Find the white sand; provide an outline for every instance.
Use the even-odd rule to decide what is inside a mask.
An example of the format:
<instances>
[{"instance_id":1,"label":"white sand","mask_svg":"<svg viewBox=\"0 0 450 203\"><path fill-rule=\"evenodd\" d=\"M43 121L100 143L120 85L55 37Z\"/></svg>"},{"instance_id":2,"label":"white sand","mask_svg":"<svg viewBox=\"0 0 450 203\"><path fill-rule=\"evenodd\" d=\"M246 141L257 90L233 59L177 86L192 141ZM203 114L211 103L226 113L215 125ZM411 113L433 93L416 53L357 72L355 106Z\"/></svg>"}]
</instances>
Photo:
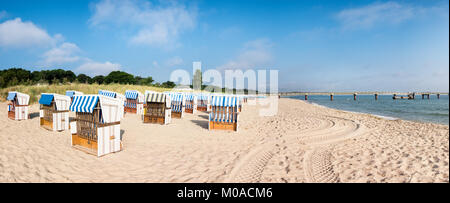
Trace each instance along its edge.
<instances>
[{"instance_id":1,"label":"white sand","mask_svg":"<svg viewBox=\"0 0 450 203\"><path fill-rule=\"evenodd\" d=\"M387 120L368 115L340 111L309 104L299 100L287 99L280 99L278 115L271 117L259 117L258 112L260 106L245 105L239 121L240 132L207 131L207 114L189 115L182 119L173 119L170 125L143 124L137 115L128 115L120 122L123 132L124 151L98 158L72 148L70 144L70 132L51 132L39 127L38 113L33 114L32 119L24 121L15 121L8 119L6 111L0 111L0 182L449 182L449 126L398 120ZM33 105L30 112L38 112L38 105ZM6 103L0 103L0 109L6 109Z\"/></svg>"}]
</instances>

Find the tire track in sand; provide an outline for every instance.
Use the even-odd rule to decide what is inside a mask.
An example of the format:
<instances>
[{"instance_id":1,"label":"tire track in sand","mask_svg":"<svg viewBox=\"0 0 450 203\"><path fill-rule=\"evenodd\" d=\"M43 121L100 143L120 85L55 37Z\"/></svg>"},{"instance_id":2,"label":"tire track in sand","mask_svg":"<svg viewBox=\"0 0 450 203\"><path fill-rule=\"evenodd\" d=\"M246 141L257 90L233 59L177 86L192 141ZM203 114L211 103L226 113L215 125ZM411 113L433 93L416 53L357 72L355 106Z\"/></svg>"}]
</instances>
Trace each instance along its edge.
<instances>
[{"instance_id":1,"label":"tire track in sand","mask_svg":"<svg viewBox=\"0 0 450 203\"><path fill-rule=\"evenodd\" d=\"M312 149L307 151L304 156L304 162L305 178L307 182L339 182L338 177L333 170L331 160L331 152L322 146L329 144L338 142L366 133L364 127L352 120L333 117L328 117L324 119L320 119L321 121L320 127L314 129L302 131L300 134L304 136L287 136L284 142L297 145L300 143L312 146ZM237 163L226 180L224 182L259 182L263 171L269 160L275 155L277 144L281 144L279 140L274 142L270 142L252 150L240 160Z\"/></svg>"}]
</instances>

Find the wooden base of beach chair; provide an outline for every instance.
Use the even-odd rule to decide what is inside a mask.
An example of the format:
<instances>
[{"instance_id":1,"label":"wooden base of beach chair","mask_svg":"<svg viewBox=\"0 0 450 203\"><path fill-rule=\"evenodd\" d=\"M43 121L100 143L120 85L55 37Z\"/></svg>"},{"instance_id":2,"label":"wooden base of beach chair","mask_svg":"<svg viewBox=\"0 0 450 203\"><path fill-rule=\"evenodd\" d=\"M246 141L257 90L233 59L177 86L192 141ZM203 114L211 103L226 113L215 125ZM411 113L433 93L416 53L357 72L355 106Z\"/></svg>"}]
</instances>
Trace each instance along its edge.
<instances>
[{"instance_id":1,"label":"wooden base of beach chair","mask_svg":"<svg viewBox=\"0 0 450 203\"><path fill-rule=\"evenodd\" d=\"M8 118L13 119L11 120L15 120L15 112L13 111L8 111Z\"/></svg>"},{"instance_id":2,"label":"wooden base of beach chair","mask_svg":"<svg viewBox=\"0 0 450 203\"><path fill-rule=\"evenodd\" d=\"M148 116L144 116L144 121L142 122L147 123L153 123L160 124L164 125L165 123L165 118L163 117Z\"/></svg>"},{"instance_id":3,"label":"wooden base of beach chair","mask_svg":"<svg viewBox=\"0 0 450 203\"><path fill-rule=\"evenodd\" d=\"M53 122L43 119L45 118L40 118L40 126L45 129L52 131L53 131Z\"/></svg>"},{"instance_id":4,"label":"wooden base of beach chair","mask_svg":"<svg viewBox=\"0 0 450 203\"><path fill-rule=\"evenodd\" d=\"M199 107L201 106L197 107L198 112L199 111L206 112L207 111L207 107Z\"/></svg>"},{"instance_id":5,"label":"wooden base of beach chair","mask_svg":"<svg viewBox=\"0 0 450 203\"><path fill-rule=\"evenodd\" d=\"M172 118L182 118L182 112L172 112Z\"/></svg>"},{"instance_id":6,"label":"wooden base of beach chair","mask_svg":"<svg viewBox=\"0 0 450 203\"><path fill-rule=\"evenodd\" d=\"M212 130L226 130L237 131L237 123L218 122L210 121L209 124L209 129Z\"/></svg>"},{"instance_id":7,"label":"wooden base of beach chair","mask_svg":"<svg viewBox=\"0 0 450 203\"><path fill-rule=\"evenodd\" d=\"M136 114L137 113L137 109L135 108L125 107L124 110L126 113Z\"/></svg>"},{"instance_id":8,"label":"wooden base of beach chair","mask_svg":"<svg viewBox=\"0 0 450 203\"><path fill-rule=\"evenodd\" d=\"M186 108L185 111L187 113L193 114L193 109L190 109Z\"/></svg>"},{"instance_id":9,"label":"wooden base of beach chair","mask_svg":"<svg viewBox=\"0 0 450 203\"><path fill-rule=\"evenodd\" d=\"M72 134L72 146L77 149L93 155L97 156L98 145L96 141L92 141L85 138L81 137L76 134Z\"/></svg>"}]
</instances>

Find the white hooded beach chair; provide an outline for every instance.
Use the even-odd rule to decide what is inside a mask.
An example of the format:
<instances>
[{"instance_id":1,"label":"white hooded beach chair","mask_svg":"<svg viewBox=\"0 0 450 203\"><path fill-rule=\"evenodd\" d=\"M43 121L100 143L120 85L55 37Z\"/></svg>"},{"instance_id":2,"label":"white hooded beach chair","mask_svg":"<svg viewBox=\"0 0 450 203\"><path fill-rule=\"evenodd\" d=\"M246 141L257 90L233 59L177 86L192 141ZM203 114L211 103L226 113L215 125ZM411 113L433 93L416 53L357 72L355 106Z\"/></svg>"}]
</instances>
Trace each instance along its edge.
<instances>
[{"instance_id":1,"label":"white hooded beach chair","mask_svg":"<svg viewBox=\"0 0 450 203\"><path fill-rule=\"evenodd\" d=\"M144 95L138 91L136 90L128 90L125 92L125 96L126 100L125 103L125 107L124 111L127 113L142 115L144 111Z\"/></svg>"},{"instance_id":2,"label":"white hooded beach chair","mask_svg":"<svg viewBox=\"0 0 450 203\"><path fill-rule=\"evenodd\" d=\"M211 95L209 94L205 94L201 93L203 94L199 94L197 100L198 98L197 110L200 111L206 112L207 111L211 111L211 107L210 103Z\"/></svg>"},{"instance_id":3,"label":"white hooded beach chair","mask_svg":"<svg viewBox=\"0 0 450 203\"><path fill-rule=\"evenodd\" d=\"M69 128L69 109L71 101L70 97L68 96L51 93L42 93L39 100L40 108L39 114L40 118L40 126L48 130L55 131L61 131L65 130Z\"/></svg>"},{"instance_id":4,"label":"white hooded beach chair","mask_svg":"<svg viewBox=\"0 0 450 203\"><path fill-rule=\"evenodd\" d=\"M174 92L165 92L165 93L169 98L170 96L171 104L171 108L172 114L171 112L172 118L180 118L184 117L185 107L186 102L186 98L184 93Z\"/></svg>"},{"instance_id":5,"label":"white hooded beach chair","mask_svg":"<svg viewBox=\"0 0 450 203\"><path fill-rule=\"evenodd\" d=\"M196 114L197 112L198 96L197 95L192 93L189 93L185 95L186 101L185 108L185 112L187 113Z\"/></svg>"},{"instance_id":6,"label":"white hooded beach chair","mask_svg":"<svg viewBox=\"0 0 450 203\"><path fill-rule=\"evenodd\" d=\"M163 93L159 93L153 92L155 93L150 93L147 95L146 102L146 107L144 111L143 122L146 123L151 123L164 124L162 125L169 124L171 121L171 103L170 96L167 95Z\"/></svg>"},{"instance_id":7,"label":"white hooded beach chair","mask_svg":"<svg viewBox=\"0 0 450 203\"><path fill-rule=\"evenodd\" d=\"M73 147L88 153L93 154L99 157L110 153L117 152L122 150L122 140L120 127L120 123L122 114L121 110L123 106L122 102L119 98L114 98L102 95L81 95L79 96L74 96L74 100L70 106L70 110L76 113L75 121L70 123L71 127L70 130L72 135L71 144Z\"/></svg>"},{"instance_id":8,"label":"white hooded beach chair","mask_svg":"<svg viewBox=\"0 0 450 203\"><path fill-rule=\"evenodd\" d=\"M29 117L29 102L30 96L26 94L14 91L8 93L7 100L7 101L11 102L9 103L7 108L8 112L8 118L9 118L13 120L27 120Z\"/></svg>"},{"instance_id":9,"label":"white hooded beach chair","mask_svg":"<svg viewBox=\"0 0 450 203\"><path fill-rule=\"evenodd\" d=\"M125 96L119 93L105 90L99 90L99 93L97 94L113 98L116 98L120 100L122 104L121 105L120 110L121 114L121 118L124 118L124 107L126 99Z\"/></svg>"},{"instance_id":10,"label":"white hooded beach chair","mask_svg":"<svg viewBox=\"0 0 450 203\"><path fill-rule=\"evenodd\" d=\"M227 130L238 131L238 127L239 113L238 111L239 101L238 97L233 95L213 95L211 101L211 112L209 115L209 130Z\"/></svg>"}]
</instances>

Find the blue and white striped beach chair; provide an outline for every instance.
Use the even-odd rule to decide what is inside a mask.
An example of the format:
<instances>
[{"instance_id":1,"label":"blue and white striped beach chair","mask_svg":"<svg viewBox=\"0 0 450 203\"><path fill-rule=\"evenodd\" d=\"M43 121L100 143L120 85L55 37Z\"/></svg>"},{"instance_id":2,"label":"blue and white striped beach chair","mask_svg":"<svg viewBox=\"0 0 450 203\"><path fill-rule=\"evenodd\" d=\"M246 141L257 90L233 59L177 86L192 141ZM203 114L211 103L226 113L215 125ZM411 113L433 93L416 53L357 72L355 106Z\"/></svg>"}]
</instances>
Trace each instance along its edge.
<instances>
[{"instance_id":1,"label":"blue and white striped beach chair","mask_svg":"<svg viewBox=\"0 0 450 203\"><path fill-rule=\"evenodd\" d=\"M73 147L88 153L93 154L99 157L111 153L117 152L122 150L122 142L120 126L122 115L121 109L123 106L121 99L111 97L102 95L80 95L75 96L70 106L70 111L75 112L77 117L70 124L70 131L72 135L71 144Z\"/></svg>"},{"instance_id":2,"label":"blue and white striped beach chair","mask_svg":"<svg viewBox=\"0 0 450 203\"><path fill-rule=\"evenodd\" d=\"M186 98L184 93L174 92L165 92L165 93L169 98L170 96L172 113L172 118L180 118L184 117L185 107L186 102Z\"/></svg>"},{"instance_id":3,"label":"blue and white striped beach chair","mask_svg":"<svg viewBox=\"0 0 450 203\"><path fill-rule=\"evenodd\" d=\"M207 111L211 111L211 104L210 106L211 95L209 94L205 94L203 93L198 95L198 99L197 110L200 111L206 112Z\"/></svg>"},{"instance_id":4,"label":"blue and white striped beach chair","mask_svg":"<svg viewBox=\"0 0 450 203\"><path fill-rule=\"evenodd\" d=\"M238 110L239 102L239 98L234 95L213 95L211 99L211 112L209 115L209 130L219 129L220 130L229 130L238 131L238 126L239 114Z\"/></svg>"},{"instance_id":5,"label":"blue and white striped beach chair","mask_svg":"<svg viewBox=\"0 0 450 203\"><path fill-rule=\"evenodd\" d=\"M196 114L197 110L197 95L192 93L188 94L185 95L186 99L185 112L188 113Z\"/></svg>"},{"instance_id":6,"label":"blue and white striped beach chair","mask_svg":"<svg viewBox=\"0 0 450 203\"><path fill-rule=\"evenodd\" d=\"M143 114L144 104L143 106L144 100L144 96L139 91L135 90L128 90L125 92L125 96L126 100L125 103L125 107L124 111L128 113L136 114L141 115Z\"/></svg>"}]
</instances>

